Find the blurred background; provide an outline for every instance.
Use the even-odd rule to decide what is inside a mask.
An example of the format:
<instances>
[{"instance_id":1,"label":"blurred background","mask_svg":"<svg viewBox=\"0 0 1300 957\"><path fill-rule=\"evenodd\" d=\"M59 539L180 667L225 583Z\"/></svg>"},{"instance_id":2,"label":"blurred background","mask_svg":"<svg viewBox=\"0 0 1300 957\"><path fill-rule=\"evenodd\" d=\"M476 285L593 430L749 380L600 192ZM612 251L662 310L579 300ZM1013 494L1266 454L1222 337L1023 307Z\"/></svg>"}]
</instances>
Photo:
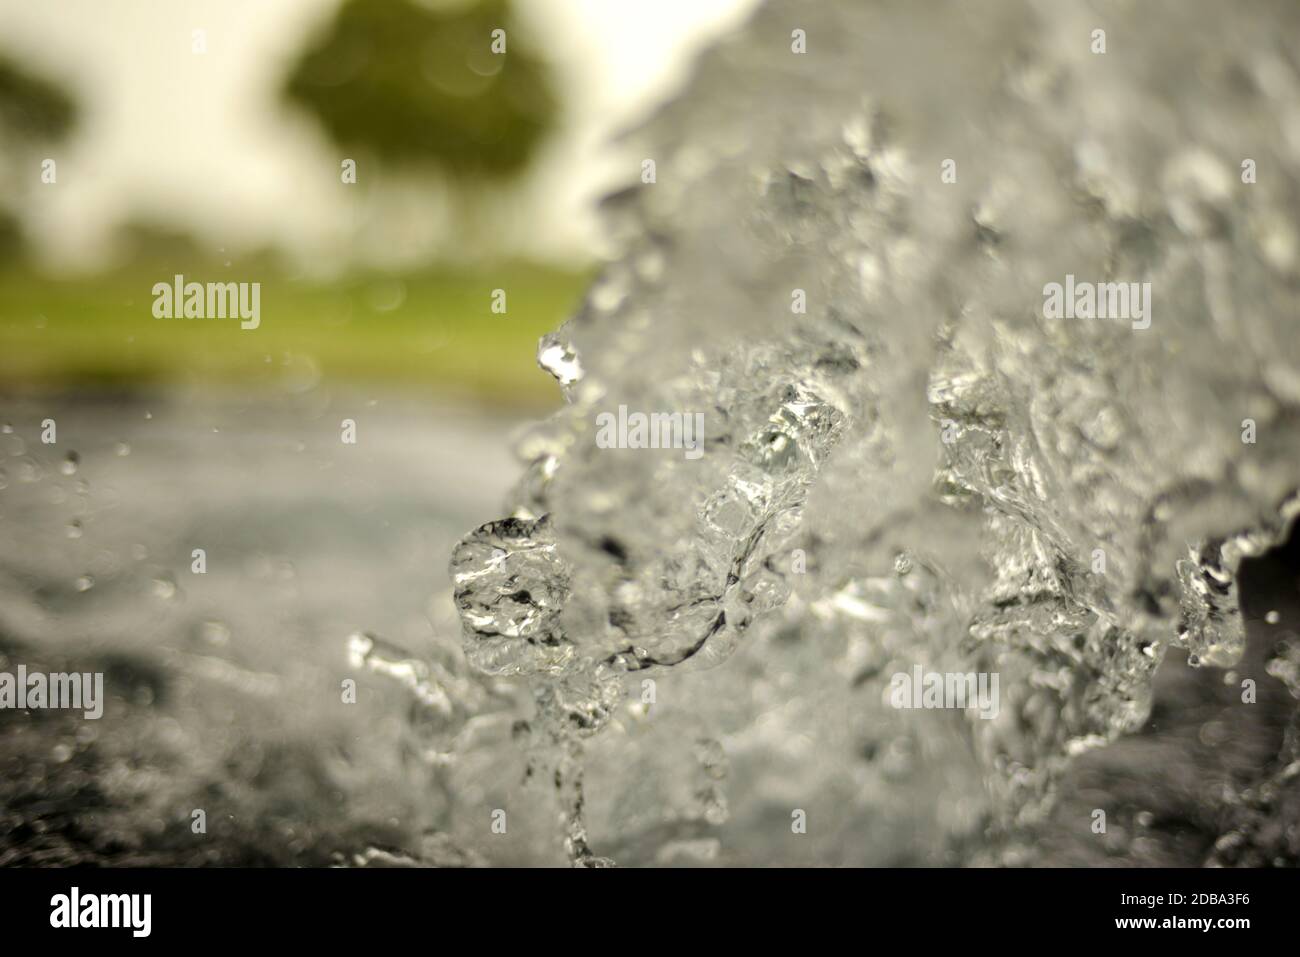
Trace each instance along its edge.
<instances>
[{"instance_id":1,"label":"blurred background","mask_svg":"<svg viewBox=\"0 0 1300 957\"><path fill-rule=\"evenodd\" d=\"M536 341L575 309L601 250L595 204L641 172L617 138L685 83L696 52L743 21L752 0L84 0L0 1L0 669L104 670L109 702L99 723L57 712L0 712L0 864L141 863L321 863L398 859L471 863L485 831L482 802L504 807L523 780L508 733L520 690L485 681L464 667L446 567L457 538L495 514L518 471L509 451L514 431L560 404L559 388L536 364ZM180 274L190 281L261 283L261 323L153 317L153 285ZM416 728L432 720L393 675L425 674L433 666L454 694L445 718L472 738L454 769ZM510 837L491 845L500 862L561 860L550 810L519 808ZM351 634L382 635L381 652L358 659ZM355 707L340 702L343 680L360 683ZM207 835L192 832L192 812L203 808ZM506 312L492 311L494 289L506 292ZM355 422L355 445L342 441L343 421ZM504 30L505 54L492 52L495 30Z\"/></svg>"},{"instance_id":2,"label":"blurred background","mask_svg":"<svg viewBox=\"0 0 1300 957\"><path fill-rule=\"evenodd\" d=\"M534 343L575 305L599 243L594 202L636 175L639 158L622 155L613 139L684 83L693 53L744 18L753 0L671 0L610 4L592 0L287 0L279 4L217 0L0 2L0 336L0 381L9 389L184 383L273 385L279 365L306 366L325 383L383 383L424 393L457 394L496 408L553 402L555 391L533 368ZM198 281L261 281L265 322L255 335L239 335L227 324L154 322L149 289L179 272ZM490 293L499 287L509 294L506 316L490 312ZM503 30L506 54L493 53L493 30ZM355 182L343 182L346 160L355 163Z\"/></svg>"}]
</instances>

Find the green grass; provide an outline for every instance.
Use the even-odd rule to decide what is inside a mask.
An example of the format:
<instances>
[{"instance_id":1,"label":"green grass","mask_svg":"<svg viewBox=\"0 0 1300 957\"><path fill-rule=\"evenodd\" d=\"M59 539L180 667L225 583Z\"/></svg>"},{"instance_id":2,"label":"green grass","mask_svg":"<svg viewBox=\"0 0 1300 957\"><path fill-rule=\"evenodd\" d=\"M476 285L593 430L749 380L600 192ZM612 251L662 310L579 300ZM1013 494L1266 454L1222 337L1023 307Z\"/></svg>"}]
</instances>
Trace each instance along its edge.
<instances>
[{"instance_id":1,"label":"green grass","mask_svg":"<svg viewBox=\"0 0 1300 957\"><path fill-rule=\"evenodd\" d=\"M536 342L573 313L589 276L524 263L468 270L438 269L413 274L356 276L326 285L285 278L271 267L176 267L138 265L76 281L44 279L22 271L0 271L0 388L65 389L100 387L131 388L171 382L276 386L297 370L316 366L321 382L385 386L467 396L484 403L507 406L553 404L558 396L555 383L535 365ZM178 271L189 281L261 281L261 323L258 329L243 330L236 319L159 319L153 317L153 284L170 281ZM505 289L508 309L504 315L491 312L492 289ZM400 286L404 294L397 305L391 291Z\"/></svg>"}]
</instances>

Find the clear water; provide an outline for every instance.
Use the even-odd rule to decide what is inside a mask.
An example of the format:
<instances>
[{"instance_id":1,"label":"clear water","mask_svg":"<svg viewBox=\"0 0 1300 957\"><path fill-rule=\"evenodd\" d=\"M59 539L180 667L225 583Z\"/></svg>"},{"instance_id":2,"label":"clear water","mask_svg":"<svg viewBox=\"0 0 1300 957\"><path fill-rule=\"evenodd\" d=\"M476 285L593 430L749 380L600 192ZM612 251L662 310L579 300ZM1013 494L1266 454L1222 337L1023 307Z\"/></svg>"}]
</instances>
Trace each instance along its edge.
<instances>
[{"instance_id":1,"label":"clear water","mask_svg":"<svg viewBox=\"0 0 1300 957\"><path fill-rule=\"evenodd\" d=\"M687 857L754 863L1029 862L1051 856L1034 843L1074 762L1148 722L1158 665L1174 650L1194 667L1228 669L1242 659L1246 637L1237 577L1242 561L1280 542L1296 512L1300 390L1297 59L1281 39L1300 27L1300 10L1268 4L1106 3L1068 10L1052 3L774 3L700 63L693 85L632 140L656 163L656 180L610 198L606 215L617 250L579 313L538 351L563 388L567 407L519 443L526 470L503 518L466 537L451 563L468 660L487 673L526 679L537 706L523 745L558 791L577 864L595 850L634 864ZM1000 714L897 712L887 704L890 677L918 665L934 671L999 673ZM1152 283L1152 324L1043 318L1043 286L1067 276ZM598 448L595 416L618 408L705 413L707 454ZM1297 691L1293 667L1273 658L1267 673ZM1245 156L1270 172L1247 185L1238 168ZM1287 753L1274 752L1269 773L1294 775ZM1096 26L1108 29L1109 52L1090 52ZM808 53L791 53L793 29L807 32ZM805 835L790 833L797 810L811 822ZM956 160L956 183L940 179L944 160ZM807 314L791 311L796 289L806 294Z\"/></svg>"}]
</instances>

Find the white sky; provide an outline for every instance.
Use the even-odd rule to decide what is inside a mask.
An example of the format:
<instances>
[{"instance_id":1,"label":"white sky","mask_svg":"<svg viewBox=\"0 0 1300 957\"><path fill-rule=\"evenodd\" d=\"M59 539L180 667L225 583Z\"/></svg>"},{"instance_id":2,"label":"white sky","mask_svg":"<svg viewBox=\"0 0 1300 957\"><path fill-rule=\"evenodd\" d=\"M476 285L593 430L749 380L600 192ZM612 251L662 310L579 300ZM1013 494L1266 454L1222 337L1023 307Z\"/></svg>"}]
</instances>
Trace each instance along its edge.
<instances>
[{"instance_id":1,"label":"white sky","mask_svg":"<svg viewBox=\"0 0 1300 957\"><path fill-rule=\"evenodd\" d=\"M70 85L86 108L75 140L48 151L58 162L58 183L40 192L35 236L57 262L89 264L106 251L105 240L114 223L140 211L183 225L213 245L237 250L277 241L312 257L348 232L355 214L338 179L338 163L308 119L296 118L276 98L287 61L299 51L308 31L331 15L339 0L0 0L0 50ZM747 16L757 0L515 0L518 15L543 43L558 71L569 119L527 182L502 201L511 214L501 231L520 252L548 259L588 255L596 238L591 202L627 172L604 140L679 86L694 52ZM193 29L206 30L208 53L191 52ZM410 236L412 250L422 237Z\"/></svg>"}]
</instances>

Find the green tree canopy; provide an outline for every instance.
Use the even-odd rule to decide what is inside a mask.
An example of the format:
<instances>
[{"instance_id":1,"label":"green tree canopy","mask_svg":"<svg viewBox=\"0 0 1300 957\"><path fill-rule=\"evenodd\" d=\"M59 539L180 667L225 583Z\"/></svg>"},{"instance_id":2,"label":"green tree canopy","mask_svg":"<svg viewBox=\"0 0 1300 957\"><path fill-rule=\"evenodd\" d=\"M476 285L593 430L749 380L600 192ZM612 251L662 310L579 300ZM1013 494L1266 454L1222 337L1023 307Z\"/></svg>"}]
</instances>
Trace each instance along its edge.
<instances>
[{"instance_id":1,"label":"green tree canopy","mask_svg":"<svg viewBox=\"0 0 1300 957\"><path fill-rule=\"evenodd\" d=\"M518 173L530 160L542 136L553 124L557 109L548 67L509 26L509 0L493 0L443 7L419 5L408 0L345 0L335 19L290 72L285 95L315 114L338 146L352 151L373 151L383 159L407 165L430 165L456 177L493 178ZM506 29L506 53L492 52L493 30Z\"/></svg>"},{"instance_id":2,"label":"green tree canopy","mask_svg":"<svg viewBox=\"0 0 1300 957\"><path fill-rule=\"evenodd\" d=\"M76 120L76 106L70 95L51 82L29 73L0 54L0 124L7 134L34 140L42 139L55 140L65 137Z\"/></svg>"}]
</instances>

